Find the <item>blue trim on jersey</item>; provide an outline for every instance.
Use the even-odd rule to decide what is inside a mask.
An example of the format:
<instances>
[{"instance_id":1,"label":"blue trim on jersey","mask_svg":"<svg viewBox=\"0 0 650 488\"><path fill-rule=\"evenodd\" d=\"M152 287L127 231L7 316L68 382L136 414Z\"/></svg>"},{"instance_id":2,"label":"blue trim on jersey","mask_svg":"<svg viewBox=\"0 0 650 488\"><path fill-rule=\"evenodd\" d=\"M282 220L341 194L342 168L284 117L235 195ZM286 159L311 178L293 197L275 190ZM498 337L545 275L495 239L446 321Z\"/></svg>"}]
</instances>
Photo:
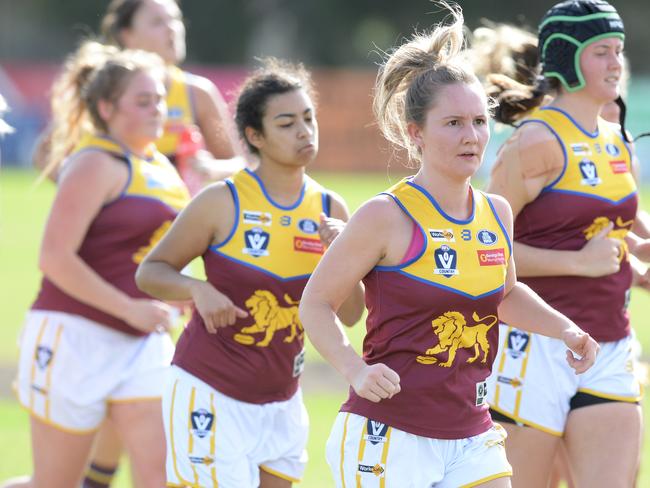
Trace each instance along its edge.
<instances>
[{"instance_id":1,"label":"blue trim on jersey","mask_svg":"<svg viewBox=\"0 0 650 488\"><path fill-rule=\"evenodd\" d=\"M246 267L260 272L280 281L286 282L291 281L302 279L307 279L311 276L311 272L310 274L299 275L290 277L282 277L274 273L267 270L227 255L221 252L216 248L219 246L210 246L209 249L212 252L224 258Z\"/></svg>"},{"instance_id":2,"label":"blue trim on jersey","mask_svg":"<svg viewBox=\"0 0 650 488\"><path fill-rule=\"evenodd\" d=\"M376 266L377 271L383 271L396 272L416 281L447 291L458 294L465 297L475 300L483 298L499 292L504 289L504 285L492 290L476 296L466 293L454 288L443 285L438 283L432 282L423 278L410 274L402 270L388 270L380 269Z\"/></svg>"},{"instance_id":3,"label":"blue trim on jersey","mask_svg":"<svg viewBox=\"0 0 650 488\"><path fill-rule=\"evenodd\" d=\"M159 203L177 215L181 211L169 205L161 199L154 196L150 196L146 195L125 193L110 201L102 205L101 209L104 209L120 201L131 198L134 199L147 200Z\"/></svg>"},{"instance_id":4,"label":"blue trim on jersey","mask_svg":"<svg viewBox=\"0 0 650 488\"><path fill-rule=\"evenodd\" d=\"M230 232L226 238L221 242L217 244L210 246L209 249L213 250L222 247L230 241L234 235L238 227L239 221L240 208L238 194L235 186L233 181L229 177L225 182L232 195L235 207L234 218L234 224Z\"/></svg>"},{"instance_id":5,"label":"blue trim on jersey","mask_svg":"<svg viewBox=\"0 0 650 488\"><path fill-rule=\"evenodd\" d=\"M323 211L327 217L331 217L331 196L325 191L323 191L321 195L322 197L322 205Z\"/></svg>"},{"instance_id":6,"label":"blue trim on jersey","mask_svg":"<svg viewBox=\"0 0 650 488\"><path fill-rule=\"evenodd\" d=\"M509 248L510 256L512 256L512 246L511 239L502 222L491 200L487 195L482 193L486 199L492 211L494 216L506 239Z\"/></svg>"},{"instance_id":7,"label":"blue trim on jersey","mask_svg":"<svg viewBox=\"0 0 650 488\"><path fill-rule=\"evenodd\" d=\"M126 192L132 181L133 175L133 164L131 160L130 154L122 145L110 138L101 136L94 136L97 138L116 144L123 152L121 153L114 151L95 145L89 145L75 152L72 156L76 156L91 151L95 151L113 156L119 159L125 163L127 167L128 174L126 182L116 197L104 203L101 208L103 208L119 200L128 194Z\"/></svg>"},{"instance_id":8,"label":"blue trim on jersey","mask_svg":"<svg viewBox=\"0 0 650 488\"><path fill-rule=\"evenodd\" d=\"M446 213L444 211L430 193L425 189L412 181L409 180L405 183L416 189L426 196L439 213L446 219L456 224L465 225L470 223L473 221L475 213L475 198L473 188L470 186L472 197L472 210L470 216L467 220L462 220L456 219L450 216Z\"/></svg>"},{"instance_id":9,"label":"blue trim on jersey","mask_svg":"<svg viewBox=\"0 0 650 488\"><path fill-rule=\"evenodd\" d=\"M408 211L395 195L388 193L380 193L380 195L386 195L392 198L404 213L417 225L421 232L424 240L424 244L422 249L418 255L404 263L392 266L380 266L378 265L373 268L382 271L396 271L408 266L420 259L425 252L428 244L426 233L422 227L417 221ZM410 249L410 242L409 247Z\"/></svg>"},{"instance_id":10,"label":"blue trim on jersey","mask_svg":"<svg viewBox=\"0 0 650 488\"><path fill-rule=\"evenodd\" d=\"M559 108L550 106L545 106L539 110L549 110L558 112L562 114L570 120L573 125L577 128L584 134L589 137L593 139L597 138L599 135L599 130L597 126L595 133L591 133L586 130L567 112Z\"/></svg>"},{"instance_id":11,"label":"blue trim on jersey","mask_svg":"<svg viewBox=\"0 0 650 488\"><path fill-rule=\"evenodd\" d=\"M618 200L614 200L610 199L597 195L593 195L576 191L552 189L547 192L554 192L572 195L577 196L585 197L607 202L616 205L623 203L637 194L636 190L622 198Z\"/></svg>"},{"instance_id":12,"label":"blue trim on jersey","mask_svg":"<svg viewBox=\"0 0 650 488\"><path fill-rule=\"evenodd\" d=\"M633 161L633 156L632 151L629 145L625 140L622 135L622 134L619 129L619 131L615 131L616 134L619 138L623 144L626 149L627 150L630 161L630 169L632 173Z\"/></svg>"},{"instance_id":13,"label":"blue trim on jersey","mask_svg":"<svg viewBox=\"0 0 650 488\"><path fill-rule=\"evenodd\" d=\"M306 186L306 182L303 182L300 195L297 201L293 204L289 206L283 206L275 202L270 196L267 192L265 186L261 180L254 172L247 168L243 169L246 172L256 180L260 187L265 198L274 206L282 210L292 210L298 207L302 202L304 197Z\"/></svg>"},{"instance_id":14,"label":"blue trim on jersey","mask_svg":"<svg viewBox=\"0 0 650 488\"><path fill-rule=\"evenodd\" d=\"M553 128L552 126L545 121L538 119L528 119L521 122L517 127L518 128L528 123L538 123L543 125L548 128L557 140L563 152L564 158L563 167L561 172L559 176L549 184L542 189L540 193L549 190L562 179L565 173L568 166L568 154L565 146L561 138Z\"/></svg>"}]
</instances>

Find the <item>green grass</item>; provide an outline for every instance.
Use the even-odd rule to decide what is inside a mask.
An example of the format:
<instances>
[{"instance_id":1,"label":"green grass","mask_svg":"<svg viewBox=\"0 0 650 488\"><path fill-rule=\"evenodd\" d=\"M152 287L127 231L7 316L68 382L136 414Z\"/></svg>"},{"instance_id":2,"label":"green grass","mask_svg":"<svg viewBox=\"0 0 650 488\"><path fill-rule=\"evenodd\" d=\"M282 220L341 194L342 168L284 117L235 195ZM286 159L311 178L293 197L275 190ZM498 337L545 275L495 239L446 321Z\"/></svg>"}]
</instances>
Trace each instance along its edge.
<instances>
[{"instance_id":1,"label":"green grass","mask_svg":"<svg viewBox=\"0 0 650 488\"><path fill-rule=\"evenodd\" d=\"M15 364L18 354L16 339L25 314L39 287L39 275L37 267L37 255L43 226L54 191L53 185L47 182L33 188L34 173L4 169L0 173L0 306L3 313L3 322L0 328L0 367ZM311 419L311 431L309 445L310 459L302 486L306 488L323 488L333 486L324 456L325 443L333 420L346 392L335 393L309 393L304 396ZM28 417L12 399L0 399L0 482L8 477L29 473L31 469L29 442ZM324 185L341 194L353 211L365 200L399 180L399 172L391 170L390 174L347 174L343 175L319 174L313 176ZM637 335L645 351L650 351L650 330L643 327L641 322L650 306L650 296L642 291L634 291L631 304L631 314L637 325ZM646 449L639 486L650 486L650 449ZM360 324L347 331L353 343L359 348L364 327ZM130 487L128 469L123 468L119 473L116 488ZM321 360L317 352L308 344L308 358L312 361ZM650 429L646 429L645 444L650 444ZM643 208L650 209L650 199L643 202ZM650 418L650 411L646 401L646 418Z\"/></svg>"}]
</instances>

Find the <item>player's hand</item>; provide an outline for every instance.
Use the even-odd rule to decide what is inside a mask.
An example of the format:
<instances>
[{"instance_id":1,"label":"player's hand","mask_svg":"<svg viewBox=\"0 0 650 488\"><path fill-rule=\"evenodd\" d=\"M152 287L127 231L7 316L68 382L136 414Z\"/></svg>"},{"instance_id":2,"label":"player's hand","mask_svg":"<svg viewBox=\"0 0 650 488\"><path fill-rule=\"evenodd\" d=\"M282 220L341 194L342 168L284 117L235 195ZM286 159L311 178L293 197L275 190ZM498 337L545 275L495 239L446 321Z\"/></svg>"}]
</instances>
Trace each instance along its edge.
<instances>
[{"instance_id":1,"label":"player's hand","mask_svg":"<svg viewBox=\"0 0 650 488\"><path fill-rule=\"evenodd\" d=\"M137 329L147 333L156 332L162 333L168 331L172 325L174 315L171 307L165 303L156 300L146 299L131 299L125 311L123 318L128 324Z\"/></svg>"},{"instance_id":2,"label":"player's hand","mask_svg":"<svg viewBox=\"0 0 650 488\"><path fill-rule=\"evenodd\" d=\"M564 331L561 338L569 349L566 352L567 361L577 374L583 373L589 369L594 363L600 347L596 341L588 334L576 326L573 326ZM576 358L573 353L579 354L580 358Z\"/></svg>"},{"instance_id":3,"label":"player's hand","mask_svg":"<svg viewBox=\"0 0 650 488\"><path fill-rule=\"evenodd\" d=\"M608 233L613 229L614 224L611 221L606 227L592 237L585 245L579 253L578 256L582 271L581 275L589 277L597 277L609 275L618 272L620 265L619 255L621 251L620 247L621 243L618 239L607 237Z\"/></svg>"},{"instance_id":4,"label":"player's hand","mask_svg":"<svg viewBox=\"0 0 650 488\"><path fill-rule=\"evenodd\" d=\"M209 333L216 333L218 328L234 325L238 318L244 318L248 316L247 312L234 305L232 301L225 295L216 290L210 283L204 282L197 282L192 288L191 292L194 303L197 310L204 322L206 329Z\"/></svg>"},{"instance_id":5,"label":"player's hand","mask_svg":"<svg viewBox=\"0 0 650 488\"><path fill-rule=\"evenodd\" d=\"M370 365L365 364L351 375L349 382L357 394L361 397L376 403L384 399L388 399L400 392L400 378L398 374L387 366L381 363Z\"/></svg>"},{"instance_id":6,"label":"player's hand","mask_svg":"<svg viewBox=\"0 0 650 488\"><path fill-rule=\"evenodd\" d=\"M328 217L323 213L321 213L320 216L319 235L322 243L326 246L330 246L333 241L342 231L345 226L345 222L339 219Z\"/></svg>"}]
</instances>

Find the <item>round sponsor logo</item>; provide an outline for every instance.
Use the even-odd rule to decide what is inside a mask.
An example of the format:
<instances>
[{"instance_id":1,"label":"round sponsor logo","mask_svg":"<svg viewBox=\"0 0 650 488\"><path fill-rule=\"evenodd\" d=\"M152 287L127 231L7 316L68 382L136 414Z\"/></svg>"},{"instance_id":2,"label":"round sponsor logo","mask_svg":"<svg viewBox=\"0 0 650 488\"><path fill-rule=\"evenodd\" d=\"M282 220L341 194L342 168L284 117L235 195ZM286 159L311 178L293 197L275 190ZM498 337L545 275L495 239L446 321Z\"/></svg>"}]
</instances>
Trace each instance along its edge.
<instances>
[{"instance_id":1,"label":"round sponsor logo","mask_svg":"<svg viewBox=\"0 0 650 488\"><path fill-rule=\"evenodd\" d=\"M298 222L298 226L301 231L308 234L314 234L318 232L318 225L314 220L308 219L302 219Z\"/></svg>"},{"instance_id":2,"label":"round sponsor logo","mask_svg":"<svg viewBox=\"0 0 650 488\"><path fill-rule=\"evenodd\" d=\"M608 154L614 157L620 155L620 150L615 144L609 143L605 145L605 149L607 153Z\"/></svg>"},{"instance_id":3,"label":"round sponsor logo","mask_svg":"<svg viewBox=\"0 0 650 488\"><path fill-rule=\"evenodd\" d=\"M483 229L483 230L478 231L477 236L477 240L484 245L492 245L496 243L498 239L497 234L491 231Z\"/></svg>"}]
</instances>

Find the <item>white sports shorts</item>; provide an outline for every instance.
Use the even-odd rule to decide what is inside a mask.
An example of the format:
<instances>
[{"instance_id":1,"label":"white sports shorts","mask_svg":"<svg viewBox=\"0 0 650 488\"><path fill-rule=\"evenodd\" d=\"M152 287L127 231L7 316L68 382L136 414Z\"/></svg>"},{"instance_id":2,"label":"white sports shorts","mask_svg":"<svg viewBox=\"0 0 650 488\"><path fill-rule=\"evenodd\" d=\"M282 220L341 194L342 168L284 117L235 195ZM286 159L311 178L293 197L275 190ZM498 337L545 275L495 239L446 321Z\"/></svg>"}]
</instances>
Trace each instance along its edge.
<instances>
[{"instance_id":1,"label":"white sports shorts","mask_svg":"<svg viewBox=\"0 0 650 488\"><path fill-rule=\"evenodd\" d=\"M561 340L526 332L501 323L499 347L492 373L488 380L488 400L492 409L523 425L527 425L557 436L562 436L570 407L570 401L579 392L609 400L635 403L641 399L641 385L639 381L635 347L636 341L632 335L618 341L600 343L600 350L595 363L587 372L577 375L567 362L565 357L567 348Z\"/></svg>"},{"instance_id":2,"label":"white sports shorts","mask_svg":"<svg viewBox=\"0 0 650 488\"><path fill-rule=\"evenodd\" d=\"M29 312L20 339L20 354L18 375L14 386L20 403L30 411L33 416L62 430L77 433L91 432L99 427L106 415L108 402L121 402L161 399L174 347L168 334L152 334L142 337L137 337L120 332L80 316L58 312L37 310Z\"/></svg>"},{"instance_id":3,"label":"white sports shorts","mask_svg":"<svg viewBox=\"0 0 650 488\"><path fill-rule=\"evenodd\" d=\"M309 421L300 390L287 401L256 404L239 401L221 393L191 374L176 366L172 366L163 400L163 416L167 445L167 458L166 462L167 486L176 487L255 488L259 486L259 469L293 482L300 482L307 460L306 446L309 427Z\"/></svg>"},{"instance_id":4,"label":"white sports shorts","mask_svg":"<svg viewBox=\"0 0 650 488\"><path fill-rule=\"evenodd\" d=\"M458 440L433 439L408 433L352 413L339 412L326 445L326 456L337 488L351 488L361 486L365 488L422 488L426 487L445 488L473 487L494 479L512 476L512 470L507 460L504 444L507 435L504 428L497 424L487 431L478 435Z\"/></svg>"}]
</instances>

